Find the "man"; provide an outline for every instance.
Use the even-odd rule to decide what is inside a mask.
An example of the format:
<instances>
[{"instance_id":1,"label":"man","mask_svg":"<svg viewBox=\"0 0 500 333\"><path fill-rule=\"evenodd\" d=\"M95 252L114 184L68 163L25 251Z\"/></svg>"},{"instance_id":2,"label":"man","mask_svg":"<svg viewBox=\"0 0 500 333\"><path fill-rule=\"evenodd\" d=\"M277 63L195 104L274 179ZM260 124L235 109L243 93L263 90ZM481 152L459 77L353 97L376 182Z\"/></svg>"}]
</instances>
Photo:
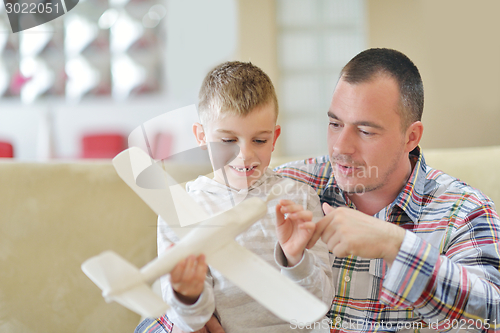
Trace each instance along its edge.
<instances>
[{"instance_id":1,"label":"man","mask_svg":"<svg viewBox=\"0 0 500 333\"><path fill-rule=\"evenodd\" d=\"M500 222L492 201L479 191L450 176L427 166L418 144L422 135L423 86L417 67L401 52L387 49L369 49L354 57L343 69L328 112L329 121L328 140L329 156L292 163L279 167L277 171L285 176L304 181L316 189L322 200L326 216L318 223L310 245L321 237L335 257L333 271L336 290L330 312L333 331L389 331L427 327L433 330L489 331L500 330L500 265L498 245Z\"/></svg>"}]
</instances>

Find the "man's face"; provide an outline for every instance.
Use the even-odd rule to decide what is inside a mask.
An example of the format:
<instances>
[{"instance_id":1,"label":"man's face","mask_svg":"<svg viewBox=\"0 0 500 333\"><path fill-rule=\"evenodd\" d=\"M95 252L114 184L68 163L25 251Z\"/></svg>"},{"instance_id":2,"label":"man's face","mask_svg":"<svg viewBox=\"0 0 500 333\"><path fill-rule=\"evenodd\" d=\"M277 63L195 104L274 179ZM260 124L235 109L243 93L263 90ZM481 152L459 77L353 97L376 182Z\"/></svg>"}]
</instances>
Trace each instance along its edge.
<instances>
[{"instance_id":1,"label":"man's face","mask_svg":"<svg viewBox=\"0 0 500 333\"><path fill-rule=\"evenodd\" d=\"M399 89L394 79L384 76L378 76L367 82L356 84L349 84L341 78L335 90L329 110L328 147L334 175L338 185L341 189L351 194L380 190L402 185L403 178L408 172L408 156L405 150L405 135L401 128L401 118L398 112L399 104Z\"/></svg>"},{"instance_id":2,"label":"man's face","mask_svg":"<svg viewBox=\"0 0 500 333\"><path fill-rule=\"evenodd\" d=\"M203 129L201 141L208 142L213 166L216 169L214 179L235 189L243 189L250 186L263 175L270 162L272 152L280 132L280 126L276 125L275 107L272 102L254 109L245 117L233 115L228 115L221 119L210 121ZM236 158L231 157L232 151L237 154ZM224 165L223 169L217 168Z\"/></svg>"}]
</instances>

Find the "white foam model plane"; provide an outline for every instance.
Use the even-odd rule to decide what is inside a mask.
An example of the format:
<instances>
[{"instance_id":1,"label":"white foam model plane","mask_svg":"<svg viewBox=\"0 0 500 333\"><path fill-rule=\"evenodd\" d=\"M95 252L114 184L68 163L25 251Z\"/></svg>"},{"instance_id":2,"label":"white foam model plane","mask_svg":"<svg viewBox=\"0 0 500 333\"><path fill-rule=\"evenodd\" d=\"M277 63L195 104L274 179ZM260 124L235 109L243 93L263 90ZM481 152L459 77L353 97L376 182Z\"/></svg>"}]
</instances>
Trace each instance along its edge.
<instances>
[{"instance_id":1,"label":"white foam model plane","mask_svg":"<svg viewBox=\"0 0 500 333\"><path fill-rule=\"evenodd\" d=\"M160 256L146 265L140 270L113 252L107 251L86 261L81 267L84 272L103 292L103 296L108 301L115 301L144 317L158 317L165 313L169 307L160 296L153 292L148 284L169 273L178 262L191 254L205 254L206 262L280 318L289 322L311 323L318 320L326 314L329 307L303 288L286 277L259 257L236 242L234 238L266 214L268 204L259 198L250 198L238 204L232 209L210 218L204 216L203 209L178 185L168 186L170 176L141 149L132 147L114 157L113 163L120 177L159 215L168 223L179 236L181 240ZM137 183L146 182L150 183L155 178L155 189L141 187ZM179 222L173 217L172 204L173 198L179 215ZM181 226L195 223L201 221L198 225L186 228ZM193 212L197 212L198 216L187 217ZM165 186L158 186L162 181Z\"/></svg>"}]
</instances>

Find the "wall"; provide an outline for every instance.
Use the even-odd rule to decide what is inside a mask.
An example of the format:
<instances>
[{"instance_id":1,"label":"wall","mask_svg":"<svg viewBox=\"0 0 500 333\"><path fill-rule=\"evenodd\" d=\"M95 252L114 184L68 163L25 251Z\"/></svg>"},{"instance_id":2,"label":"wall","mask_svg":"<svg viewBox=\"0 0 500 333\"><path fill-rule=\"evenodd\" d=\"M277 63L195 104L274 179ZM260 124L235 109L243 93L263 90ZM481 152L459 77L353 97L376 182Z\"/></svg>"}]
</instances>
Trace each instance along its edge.
<instances>
[{"instance_id":1,"label":"wall","mask_svg":"<svg viewBox=\"0 0 500 333\"><path fill-rule=\"evenodd\" d=\"M500 122L500 40L498 36L500 29L500 21L497 16L500 11L500 2L493 0L468 1L464 0L414 0L410 1L388 0L367 0L369 47L388 47L397 49L408 55L420 69L425 89L425 104L423 121L425 128L422 146L432 148L464 147L500 145L500 137L497 126Z\"/></svg>"},{"instance_id":2,"label":"wall","mask_svg":"<svg viewBox=\"0 0 500 333\"><path fill-rule=\"evenodd\" d=\"M135 97L123 102L118 103L107 97L84 98L79 105L68 104L62 99L49 99L38 101L31 105L23 105L17 100L0 99L0 140L6 140L13 143L15 157L20 160L44 160L51 157L64 158L75 158L81 156L80 139L83 133L110 130L120 132L126 135L142 123L156 116L196 102L200 85L207 72L219 63L233 58L237 48L237 0L166 0L167 15L163 22L165 29L166 43L164 55L164 70L165 91L155 96ZM176 137L176 144L180 150L184 142L193 138L190 127L186 131ZM0 33L11 33L10 29L0 27ZM77 5L75 12L83 9Z\"/></svg>"},{"instance_id":3,"label":"wall","mask_svg":"<svg viewBox=\"0 0 500 333\"><path fill-rule=\"evenodd\" d=\"M278 73L276 36L277 32L276 25L275 1L263 0L238 0L238 48L236 52L236 58L241 61L250 61L264 70L269 76L274 84L279 84L278 80L279 72Z\"/></svg>"},{"instance_id":4,"label":"wall","mask_svg":"<svg viewBox=\"0 0 500 333\"><path fill-rule=\"evenodd\" d=\"M366 43L364 33L365 29L364 0L277 0L269 1L239 0L239 59L246 61L250 60L264 70L272 79L278 94L280 114L278 122L282 127L281 136L278 141L279 148L273 155L304 155L311 156L323 154L327 151L326 142L327 119L326 111L341 68L353 56L365 48Z\"/></svg>"},{"instance_id":5,"label":"wall","mask_svg":"<svg viewBox=\"0 0 500 333\"><path fill-rule=\"evenodd\" d=\"M268 75L277 89L279 88L279 73L277 59L277 43L276 10L275 1L263 0L238 0L238 45L234 60L250 62L259 67ZM280 155L282 150L282 138L277 141L274 155Z\"/></svg>"},{"instance_id":6,"label":"wall","mask_svg":"<svg viewBox=\"0 0 500 333\"><path fill-rule=\"evenodd\" d=\"M497 127L500 122L500 40L497 35L500 30L500 21L497 16L500 11L500 3L496 0L479 0L474 2L466 0L366 0L367 34L368 47L388 47L397 49L408 55L420 69L424 81L426 100L423 120L425 128L422 144L423 148L439 148L500 145L500 137L497 133ZM277 55L275 42L277 33L275 23L276 11L274 1L256 0L239 0L239 43L238 54L240 59L252 61L263 68L271 77L279 90Z\"/></svg>"},{"instance_id":7,"label":"wall","mask_svg":"<svg viewBox=\"0 0 500 333\"><path fill-rule=\"evenodd\" d=\"M199 89L203 79L208 71L223 61L231 60L236 52L238 35L237 17L237 0L168 0L167 4L166 49L165 57L167 88L167 96L171 99L178 101L185 105L196 103Z\"/></svg>"},{"instance_id":8,"label":"wall","mask_svg":"<svg viewBox=\"0 0 500 333\"><path fill-rule=\"evenodd\" d=\"M368 28L368 47L391 47L401 50L410 56L421 70L426 90L426 102L424 116L425 132L422 147L436 148L499 145L500 135L496 135L496 127L500 120L500 39L495 35L500 29L500 21L495 17L500 10L500 2L493 0L480 0L473 2L465 0L366 0ZM276 5L274 0L212 0L209 5L205 0L169 0L166 33L167 38L165 75L167 84L166 97L149 101L146 110L136 118L128 116L144 105L143 101L118 105L104 103L103 108L115 109L111 113L124 112L129 120L124 131L129 131L146 119L169 110L196 102L197 91L205 72L220 62L231 59L251 61L268 73L279 91L280 88L277 48ZM44 116L44 110L50 103L25 107L0 101L0 138L14 140L21 159L34 159L38 156L46 156L44 147L37 147L36 139L43 135L43 127L36 123ZM73 157L78 155L77 140L59 138L55 132L55 140L61 140L55 146L56 156ZM80 119L73 118L76 123L90 123L95 120L94 127L102 125L95 113L78 112ZM93 108L96 103L88 103L80 108ZM56 119L61 108L57 108L52 104ZM275 154L281 154L279 145Z\"/></svg>"}]
</instances>

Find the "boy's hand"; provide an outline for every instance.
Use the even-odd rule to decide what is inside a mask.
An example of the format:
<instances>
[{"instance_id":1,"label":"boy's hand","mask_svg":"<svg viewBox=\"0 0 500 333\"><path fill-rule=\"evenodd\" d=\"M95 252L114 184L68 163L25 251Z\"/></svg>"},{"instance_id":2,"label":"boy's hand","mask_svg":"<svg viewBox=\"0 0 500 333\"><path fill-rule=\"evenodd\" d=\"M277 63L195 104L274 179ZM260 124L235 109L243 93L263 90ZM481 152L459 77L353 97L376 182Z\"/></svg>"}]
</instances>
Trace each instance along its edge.
<instances>
[{"instance_id":1,"label":"boy's hand","mask_svg":"<svg viewBox=\"0 0 500 333\"><path fill-rule=\"evenodd\" d=\"M306 210L300 205L296 204L292 201L288 200L280 200L279 204L276 207L277 224L276 229L279 242L287 259L289 267L295 266L302 258L304 250L312 235L315 229L315 225L312 221L313 213ZM284 214L288 214L285 220Z\"/></svg>"},{"instance_id":2,"label":"boy's hand","mask_svg":"<svg viewBox=\"0 0 500 333\"><path fill-rule=\"evenodd\" d=\"M208 268L205 262L205 256L202 254L197 257L193 255L188 256L187 258L179 262L170 273L170 278L172 287L176 293L177 297L185 304L194 304L198 299L204 288L204 283Z\"/></svg>"}]
</instances>

